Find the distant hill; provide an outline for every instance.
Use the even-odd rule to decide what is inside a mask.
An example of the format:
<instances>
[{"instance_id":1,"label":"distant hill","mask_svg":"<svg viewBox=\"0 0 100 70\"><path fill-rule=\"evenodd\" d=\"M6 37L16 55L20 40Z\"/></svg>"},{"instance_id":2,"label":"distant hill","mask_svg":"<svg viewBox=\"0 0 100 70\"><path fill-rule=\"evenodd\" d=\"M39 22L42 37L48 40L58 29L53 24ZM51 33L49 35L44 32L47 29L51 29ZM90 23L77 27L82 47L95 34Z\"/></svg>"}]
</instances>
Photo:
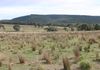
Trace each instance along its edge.
<instances>
[{"instance_id":1,"label":"distant hill","mask_svg":"<svg viewBox=\"0 0 100 70\"><path fill-rule=\"evenodd\" d=\"M99 24L100 22L100 16L93 16L79 15L40 15L30 14L32 15L23 16L15 18L14 18L11 20L8 21L11 22L15 23L19 22L23 24L32 24L36 23L41 24L46 24L50 23L55 24L61 24L59 25L64 24L78 23L83 23L96 24L94 23Z\"/></svg>"}]
</instances>

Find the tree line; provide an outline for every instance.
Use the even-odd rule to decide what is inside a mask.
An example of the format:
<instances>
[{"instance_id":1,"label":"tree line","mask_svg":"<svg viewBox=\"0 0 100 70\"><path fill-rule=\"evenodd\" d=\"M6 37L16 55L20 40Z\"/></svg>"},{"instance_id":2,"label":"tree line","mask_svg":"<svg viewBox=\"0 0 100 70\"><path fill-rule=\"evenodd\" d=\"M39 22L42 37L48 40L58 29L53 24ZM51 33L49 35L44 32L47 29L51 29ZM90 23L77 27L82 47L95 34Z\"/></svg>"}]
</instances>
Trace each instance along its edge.
<instances>
[{"instance_id":1,"label":"tree line","mask_svg":"<svg viewBox=\"0 0 100 70\"><path fill-rule=\"evenodd\" d=\"M43 28L44 26L47 26L47 28L44 28L44 29L48 31L57 31L57 27L56 29L57 26L62 27L64 27L64 30L67 30L67 28L70 28L72 32L73 30L74 32L74 28L78 31L89 31L96 30L100 30L100 24L94 24L80 23L74 23L66 24L68 23L64 24L60 24L48 23L47 24L43 23L45 24L33 23L28 24L31 25L29 24L33 25L35 27L39 27ZM24 23L16 22L17 23L13 22L3 22L0 24L0 28L1 28L5 29L4 25L1 24L13 24L14 25L13 28L15 31L20 31L21 26L19 25L26 25Z\"/></svg>"}]
</instances>

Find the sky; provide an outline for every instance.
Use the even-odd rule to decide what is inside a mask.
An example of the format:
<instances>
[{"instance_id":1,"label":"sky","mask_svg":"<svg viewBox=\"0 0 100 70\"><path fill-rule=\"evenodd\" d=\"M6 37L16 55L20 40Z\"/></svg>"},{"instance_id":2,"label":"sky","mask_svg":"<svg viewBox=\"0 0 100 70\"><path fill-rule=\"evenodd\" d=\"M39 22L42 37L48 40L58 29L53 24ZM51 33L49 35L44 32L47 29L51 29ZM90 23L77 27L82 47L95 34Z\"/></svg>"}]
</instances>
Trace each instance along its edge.
<instances>
[{"instance_id":1,"label":"sky","mask_svg":"<svg viewBox=\"0 0 100 70\"><path fill-rule=\"evenodd\" d=\"M100 16L100 0L1 0L0 3L0 19L10 19L21 16L32 14L45 14L43 15L52 14L64 14L69 15L67 14L72 15L89 15L96 16Z\"/></svg>"}]
</instances>

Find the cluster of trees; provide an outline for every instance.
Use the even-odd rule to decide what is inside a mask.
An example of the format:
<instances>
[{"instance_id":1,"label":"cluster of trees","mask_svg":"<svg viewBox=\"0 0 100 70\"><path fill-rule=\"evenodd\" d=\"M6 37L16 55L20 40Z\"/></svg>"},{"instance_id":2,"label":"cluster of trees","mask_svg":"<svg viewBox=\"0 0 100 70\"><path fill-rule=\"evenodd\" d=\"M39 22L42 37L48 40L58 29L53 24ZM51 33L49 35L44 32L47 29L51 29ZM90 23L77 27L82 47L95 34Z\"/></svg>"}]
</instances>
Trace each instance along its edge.
<instances>
[{"instance_id":1,"label":"cluster of trees","mask_svg":"<svg viewBox=\"0 0 100 70\"><path fill-rule=\"evenodd\" d=\"M47 24L32 23L32 24L34 27L41 27L44 28L45 30L47 30L47 31L57 31L58 29L57 29L57 26L64 27L64 30L67 31L67 28L70 28L71 31L74 31L77 30L77 31L92 31L92 30L100 30L100 24L88 24L86 23L84 24L84 23L76 23L77 24L73 23L72 24L70 23L68 24L66 23L66 24L58 24L58 25L53 23L47 23ZM0 28L5 29L4 25L2 25L2 24L14 24L13 28L15 31L20 31L20 29L21 28L20 25L24 25L24 23L18 23L16 22L15 24L14 22L2 22L2 24L0 24ZM44 26L47 26L47 28L44 28ZM31 23L30 23L31 24Z\"/></svg>"},{"instance_id":2,"label":"cluster of trees","mask_svg":"<svg viewBox=\"0 0 100 70\"><path fill-rule=\"evenodd\" d=\"M20 31L20 27L21 29L20 25L16 24L17 25L13 25L13 29L16 31ZM4 29L6 29L4 25L0 24L0 29L6 30Z\"/></svg>"},{"instance_id":3,"label":"cluster of trees","mask_svg":"<svg viewBox=\"0 0 100 70\"><path fill-rule=\"evenodd\" d=\"M79 31L84 31L82 30L87 31L96 30L100 30L100 25L98 24L81 24L76 26Z\"/></svg>"},{"instance_id":4,"label":"cluster of trees","mask_svg":"<svg viewBox=\"0 0 100 70\"><path fill-rule=\"evenodd\" d=\"M65 26L63 26L65 31L68 31L67 27L68 28L70 28L70 31L76 31L74 30L81 31L87 31L100 30L100 24L68 24ZM48 31L57 31L57 30L56 26L50 25L48 25L48 28L44 28Z\"/></svg>"}]
</instances>

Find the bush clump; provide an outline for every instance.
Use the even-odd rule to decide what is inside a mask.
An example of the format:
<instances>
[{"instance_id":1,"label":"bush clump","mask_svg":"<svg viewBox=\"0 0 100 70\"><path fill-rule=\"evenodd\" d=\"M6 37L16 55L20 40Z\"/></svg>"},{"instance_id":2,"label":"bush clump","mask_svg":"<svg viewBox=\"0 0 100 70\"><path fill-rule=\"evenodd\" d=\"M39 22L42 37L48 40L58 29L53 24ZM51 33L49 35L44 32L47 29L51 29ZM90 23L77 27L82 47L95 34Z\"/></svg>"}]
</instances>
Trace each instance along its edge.
<instances>
[{"instance_id":1,"label":"bush clump","mask_svg":"<svg viewBox=\"0 0 100 70\"><path fill-rule=\"evenodd\" d=\"M89 62L82 61L80 64L80 69L83 70L90 70L91 67L90 66Z\"/></svg>"},{"instance_id":2,"label":"bush clump","mask_svg":"<svg viewBox=\"0 0 100 70\"><path fill-rule=\"evenodd\" d=\"M16 31L20 31L20 25L17 24L13 26L13 29Z\"/></svg>"},{"instance_id":3,"label":"bush clump","mask_svg":"<svg viewBox=\"0 0 100 70\"><path fill-rule=\"evenodd\" d=\"M57 31L57 28L53 26L50 26L47 28L44 29L48 31L47 32Z\"/></svg>"}]
</instances>

